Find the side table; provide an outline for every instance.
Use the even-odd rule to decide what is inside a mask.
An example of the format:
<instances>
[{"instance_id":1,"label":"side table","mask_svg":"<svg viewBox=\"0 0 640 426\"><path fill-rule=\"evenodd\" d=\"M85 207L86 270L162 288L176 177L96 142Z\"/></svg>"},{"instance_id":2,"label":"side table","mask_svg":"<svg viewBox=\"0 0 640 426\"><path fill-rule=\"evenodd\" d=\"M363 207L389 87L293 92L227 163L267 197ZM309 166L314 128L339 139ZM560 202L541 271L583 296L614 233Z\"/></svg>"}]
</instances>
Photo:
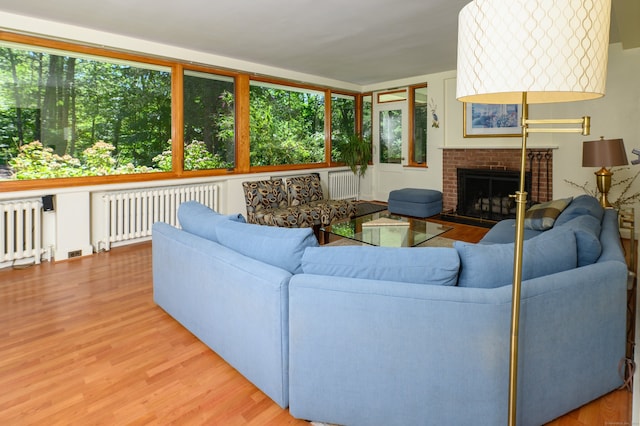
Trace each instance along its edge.
<instances>
[{"instance_id":1,"label":"side table","mask_svg":"<svg viewBox=\"0 0 640 426\"><path fill-rule=\"evenodd\" d=\"M629 232L628 244L624 244L628 264L629 274L627 300L627 358L633 359L637 369L640 364L640 331L640 302L640 298L637 297L637 246L635 236L635 213L633 208L619 211L620 225L620 229ZM633 382L632 399L632 425L640 425L640 380L636 371Z\"/></svg>"},{"instance_id":2,"label":"side table","mask_svg":"<svg viewBox=\"0 0 640 426\"><path fill-rule=\"evenodd\" d=\"M619 211L619 226L622 234L630 233L628 239L623 234L623 245L629 272L627 302L627 347L626 356L632 360L634 353L633 349L635 338L635 329L637 282L636 276L637 272L637 253L635 237L635 229L634 208Z\"/></svg>"}]
</instances>

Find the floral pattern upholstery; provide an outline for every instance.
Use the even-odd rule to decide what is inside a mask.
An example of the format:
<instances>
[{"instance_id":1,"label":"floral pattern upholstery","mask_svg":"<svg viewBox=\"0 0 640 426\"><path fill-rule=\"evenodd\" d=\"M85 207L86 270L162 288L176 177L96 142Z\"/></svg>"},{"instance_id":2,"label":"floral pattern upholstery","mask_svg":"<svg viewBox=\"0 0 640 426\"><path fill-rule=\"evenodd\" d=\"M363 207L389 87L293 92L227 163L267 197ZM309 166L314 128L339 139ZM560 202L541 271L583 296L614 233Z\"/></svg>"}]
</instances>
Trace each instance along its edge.
<instances>
[{"instance_id":1,"label":"floral pattern upholstery","mask_svg":"<svg viewBox=\"0 0 640 426\"><path fill-rule=\"evenodd\" d=\"M297 206L323 200L323 193L318 173L314 173L308 175L292 177L286 179L286 183L289 200L289 204L292 206Z\"/></svg>"},{"instance_id":2,"label":"floral pattern upholstery","mask_svg":"<svg viewBox=\"0 0 640 426\"><path fill-rule=\"evenodd\" d=\"M317 173L286 179L286 188L282 179L242 182L246 203L248 223L285 227L311 227L319 225L329 225L333 220L354 217L356 209L355 204L348 200L324 200L320 179Z\"/></svg>"},{"instance_id":3,"label":"floral pattern upholstery","mask_svg":"<svg viewBox=\"0 0 640 426\"><path fill-rule=\"evenodd\" d=\"M248 223L252 223L290 227L297 227L298 218L297 211L288 211L288 195L282 179L276 179L272 180L267 180L247 182L243 182L243 187L247 210L247 219Z\"/></svg>"}]
</instances>

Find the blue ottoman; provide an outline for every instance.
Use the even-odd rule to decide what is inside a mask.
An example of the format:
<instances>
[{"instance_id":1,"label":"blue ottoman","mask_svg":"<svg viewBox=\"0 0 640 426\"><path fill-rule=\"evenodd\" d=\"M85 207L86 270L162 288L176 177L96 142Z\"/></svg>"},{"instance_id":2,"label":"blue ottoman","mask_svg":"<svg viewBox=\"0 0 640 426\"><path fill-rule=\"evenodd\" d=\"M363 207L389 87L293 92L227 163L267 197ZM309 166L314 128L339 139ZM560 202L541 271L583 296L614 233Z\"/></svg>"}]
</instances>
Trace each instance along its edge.
<instances>
[{"instance_id":1,"label":"blue ottoman","mask_svg":"<svg viewBox=\"0 0 640 426\"><path fill-rule=\"evenodd\" d=\"M394 190L390 192L388 202L388 209L390 213L395 214L424 218L438 214L442 212L442 192L435 190L411 188L403 188L405 189Z\"/></svg>"}]
</instances>

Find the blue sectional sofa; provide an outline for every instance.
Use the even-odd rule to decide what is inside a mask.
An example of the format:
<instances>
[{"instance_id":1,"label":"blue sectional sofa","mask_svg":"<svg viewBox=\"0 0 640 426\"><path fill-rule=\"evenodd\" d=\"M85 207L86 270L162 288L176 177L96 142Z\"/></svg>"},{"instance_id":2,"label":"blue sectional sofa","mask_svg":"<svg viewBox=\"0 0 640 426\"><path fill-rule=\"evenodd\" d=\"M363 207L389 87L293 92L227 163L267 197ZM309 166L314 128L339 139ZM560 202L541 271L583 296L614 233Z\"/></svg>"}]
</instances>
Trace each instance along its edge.
<instances>
[{"instance_id":1,"label":"blue sectional sofa","mask_svg":"<svg viewBox=\"0 0 640 426\"><path fill-rule=\"evenodd\" d=\"M293 417L345 425L401 425L418 424L493 425L507 423L512 257L513 223L497 224L479 245L457 242L454 248L319 247L310 230L269 227L243 223L242 216L222 216L194 202L180 206L180 230L160 222L153 226L154 297L156 302L281 406L288 406ZM620 243L616 211L601 209L593 197L575 197L548 230L528 231L524 250L519 359L518 425L541 425L622 385L617 366L625 354L627 268Z\"/></svg>"}]
</instances>

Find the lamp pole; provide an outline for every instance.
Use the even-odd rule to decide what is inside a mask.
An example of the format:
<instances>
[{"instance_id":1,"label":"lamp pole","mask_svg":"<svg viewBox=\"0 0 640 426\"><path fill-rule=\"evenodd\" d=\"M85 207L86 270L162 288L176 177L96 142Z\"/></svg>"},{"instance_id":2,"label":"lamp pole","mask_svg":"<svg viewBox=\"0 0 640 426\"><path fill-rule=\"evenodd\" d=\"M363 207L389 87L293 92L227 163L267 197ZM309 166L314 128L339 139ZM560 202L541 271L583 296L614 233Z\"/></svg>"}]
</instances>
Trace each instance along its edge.
<instances>
[{"instance_id":1,"label":"lamp pole","mask_svg":"<svg viewBox=\"0 0 640 426\"><path fill-rule=\"evenodd\" d=\"M512 288L511 329L510 348L509 393L508 416L509 420L508 424L511 426L516 426L518 351L519 326L522 272L524 233L524 219L527 201L527 193L525 189L526 165L526 152L528 129L528 121L527 92L522 92L522 120L521 124L522 134L519 192L518 190L515 195L516 209L516 226L514 248L513 283Z\"/></svg>"},{"instance_id":2,"label":"lamp pole","mask_svg":"<svg viewBox=\"0 0 640 426\"><path fill-rule=\"evenodd\" d=\"M514 257L511 318L510 356L509 379L508 426L515 426L517 417L517 393L519 329L521 293L524 237L524 219L527 207L527 193L525 189L527 149L527 139L529 133L580 133L584 135L590 135L590 117L586 116L578 119L546 119L532 120L528 118L528 111L527 92L522 92L522 99L521 103L522 113L521 129L522 133L520 175L519 189L514 196L516 203L516 217L514 247ZM545 128L529 128L531 124L540 125L555 124L572 125L580 123L581 127Z\"/></svg>"}]
</instances>

